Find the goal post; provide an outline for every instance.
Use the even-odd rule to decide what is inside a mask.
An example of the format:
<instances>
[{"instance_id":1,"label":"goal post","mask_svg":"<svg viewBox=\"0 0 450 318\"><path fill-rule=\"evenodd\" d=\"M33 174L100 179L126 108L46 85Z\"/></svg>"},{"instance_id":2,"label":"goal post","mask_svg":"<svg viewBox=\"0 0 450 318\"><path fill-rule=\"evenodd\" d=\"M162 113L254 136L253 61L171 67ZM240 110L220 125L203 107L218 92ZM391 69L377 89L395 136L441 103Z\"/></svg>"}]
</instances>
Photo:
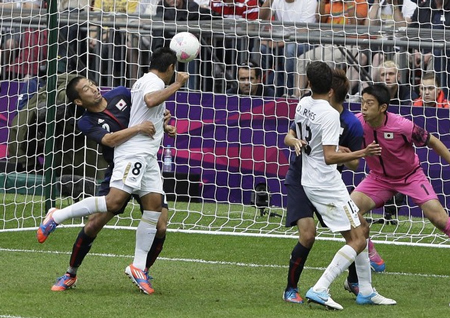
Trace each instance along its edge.
<instances>
[{"instance_id":1,"label":"goal post","mask_svg":"<svg viewBox=\"0 0 450 318\"><path fill-rule=\"evenodd\" d=\"M50 6L29 10L3 7L0 28L2 34L0 115L0 231L16 231L36 229L46 212L46 189L54 189L56 206L61 207L95 193L106 167L100 147L83 136L76 128L76 117L67 106L64 89L71 77L79 74L95 80L104 92L120 85L130 88L137 79L148 71L149 56L157 45L167 45L174 33L188 31L194 33L200 40L202 47L199 57L192 62L176 66L191 74L188 84L166 102L178 131L176 139L164 138L161 150L168 145L173 146L173 171L164 173L164 187L169 199L169 231L183 231L195 233L297 237L297 229L284 227L286 212L286 191L284 184L291 152L283 143L299 99L291 95L289 75L297 75L306 56L295 57L294 70L282 69L289 60L282 52L283 44L309 44L311 48L333 44L355 57L354 52L384 53L387 59L394 59L396 50L421 47L422 43L402 29L383 26L334 26L324 23L282 23L275 21L246 20L201 14L189 21L164 21L154 13L166 10L154 3L148 8L140 7L131 12L129 6L110 8L93 6L80 0L72 9L58 7L56 26L47 27ZM443 247L450 247L450 241L431 224L409 198L399 199L385 208L372 211L365 216L371 223L371 237L377 242ZM391 106L389 110L408 117L450 146L450 118L448 109L401 106ZM444 208L449 209L449 167L429 147L417 148L421 164L433 185ZM239 65L259 64L264 85L286 93L275 96L241 96L226 91L237 85ZM112 220L108 226L134 230L140 218L139 207L132 201L125 213ZM415 91L418 87L416 66L402 60L401 75ZM344 171L343 177L350 190L362 180L367 172L363 160L357 172ZM359 61L349 58L333 65L373 75L374 64L354 65ZM365 79L351 78L354 89L348 104L351 111L358 112L358 89ZM326 229L318 227L318 239L341 239ZM261 46L268 41L277 42L272 50L261 52ZM14 39L19 48L6 50L8 39ZM83 220L66 221L65 226L82 226ZM442 41L437 40L425 47L441 48ZM56 100L53 114L46 102ZM51 45L57 46L57 55L52 54ZM401 33L402 40L392 37Z\"/></svg>"}]
</instances>

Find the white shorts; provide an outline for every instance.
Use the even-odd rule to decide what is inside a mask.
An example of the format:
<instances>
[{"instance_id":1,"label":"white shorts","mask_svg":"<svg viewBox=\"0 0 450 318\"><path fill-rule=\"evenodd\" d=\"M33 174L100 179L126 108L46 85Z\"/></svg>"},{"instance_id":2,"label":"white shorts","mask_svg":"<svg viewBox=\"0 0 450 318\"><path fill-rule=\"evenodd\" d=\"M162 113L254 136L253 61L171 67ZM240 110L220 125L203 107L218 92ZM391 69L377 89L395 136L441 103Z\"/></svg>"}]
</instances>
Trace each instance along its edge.
<instances>
[{"instance_id":1,"label":"white shorts","mask_svg":"<svg viewBox=\"0 0 450 318\"><path fill-rule=\"evenodd\" d=\"M322 217L323 221L332 232L338 232L347 231L351 229L360 226L360 222L358 214L359 210L356 205L351 199L347 189L343 183L342 187L331 189L333 190L326 190L318 188L304 187L305 192L309 199Z\"/></svg>"},{"instance_id":2,"label":"white shorts","mask_svg":"<svg viewBox=\"0 0 450 318\"><path fill-rule=\"evenodd\" d=\"M137 156L135 154L120 156L114 158L114 167L110 183L110 186L124 191L131 194L137 194L141 197L149 193L159 193L164 195L163 186L159 165L156 158L148 155L144 156Z\"/></svg>"}]
</instances>

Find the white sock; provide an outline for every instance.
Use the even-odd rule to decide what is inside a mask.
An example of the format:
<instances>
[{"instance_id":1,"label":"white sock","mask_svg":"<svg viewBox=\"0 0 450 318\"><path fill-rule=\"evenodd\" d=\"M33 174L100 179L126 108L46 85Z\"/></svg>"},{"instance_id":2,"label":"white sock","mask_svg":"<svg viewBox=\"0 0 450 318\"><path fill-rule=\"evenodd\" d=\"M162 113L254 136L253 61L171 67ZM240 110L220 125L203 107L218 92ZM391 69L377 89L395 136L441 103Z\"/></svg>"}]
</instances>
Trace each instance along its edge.
<instances>
[{"instance_id":1,"label":"white sock","mask_svg":"<svg viewBox=\"0 0 450 318\"><path fill-rule=\"evenodd\" d=\"M156 233L156 226L159 218L161 214L160 212L150 211L144 210L141 220L137 228L136 235L136 239L135 254L133 262L133 266L139 269L144 270L146 269L146 264L147 256L153 243Z\"/></svg>"},{"instance_id":2,"label":"white sock","mask_svg":"<svg viewBox=\"0 0 450 318\"><path fill-rule=\"evenodd\" d=\"M53 218L56 223L60 224L66 220L73 218L86 216L92 214L96 212L107 212L106 198L104 196L100 197L90 197L69 206L60 210L56 210L53 214Z\"/></svg>"},{"instance_id":3,"label":"white sock","mask_svg":"<svg viewBox=\"0 0 450 318\"><path fill-rule=\"evenodd\" d=\"M336 253L333 259L325 271L315 285L314 284L313 290L319 292L323 291L328 289L332 282L350 266L354 261L357 254L355 250L351 246L345 245Z\"/></svg>"},{"instance_id":4,"label":"white sock","mask_svg":"<svg viewBox=\"0 0 450 318\"><path fill-rule=\"evenodd\" d=\"M368 250L367 245L363 252L356 256L355 261L355 265L358 278L359 291L362 295L366 296L372 294L373 290L371 279L371 271Z\"/></svg>"}]
</instances>

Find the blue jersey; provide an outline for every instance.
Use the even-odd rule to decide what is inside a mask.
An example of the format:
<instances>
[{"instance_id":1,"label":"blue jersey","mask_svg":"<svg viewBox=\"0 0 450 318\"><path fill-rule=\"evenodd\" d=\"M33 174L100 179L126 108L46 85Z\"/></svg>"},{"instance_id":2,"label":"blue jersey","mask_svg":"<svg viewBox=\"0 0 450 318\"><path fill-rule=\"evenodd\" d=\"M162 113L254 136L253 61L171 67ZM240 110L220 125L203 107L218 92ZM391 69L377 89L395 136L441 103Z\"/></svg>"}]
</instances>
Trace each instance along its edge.
<instances>
[{"instance_id":1,"label":"blue jersey","mask_svg":"<svg viewBox=\"0 0 450 318\"><path fill-rule=\"evenodd\" d=\"M101 112L95 112L85 111L78 123L79 130L89 138L100 144L102 139L106 134L119 131L128 127L130 115L131 101L131 93L127 88L120 86L104 94L103 96L107 101L107 109ZM114 152L114 148L102 145L102 150L104 158L111 167L113 166Z\"/></svg>"},{"instance_id":2,"label":"blue jersey","mask_svg":"<svg viewBox=\"0 0 450 318\"><path fill-rule=\"evenodd\" d=\"M363 138L363 130L361 124L354 114L349 111L350 110L344 108L344 109L340 115L340 123L341 127L339 141L339 145L347 147L352 151L356 151L361 149ZM302 161L301 156L297 156L293 151L290 160L290 164L289 171L286 176L285 183L286 184L300 183L302 167ZM290 125L290 130L296 131L295 121ZM341 173L343 169L343 164L337 167Z\"/></svg>"}]
</instances>

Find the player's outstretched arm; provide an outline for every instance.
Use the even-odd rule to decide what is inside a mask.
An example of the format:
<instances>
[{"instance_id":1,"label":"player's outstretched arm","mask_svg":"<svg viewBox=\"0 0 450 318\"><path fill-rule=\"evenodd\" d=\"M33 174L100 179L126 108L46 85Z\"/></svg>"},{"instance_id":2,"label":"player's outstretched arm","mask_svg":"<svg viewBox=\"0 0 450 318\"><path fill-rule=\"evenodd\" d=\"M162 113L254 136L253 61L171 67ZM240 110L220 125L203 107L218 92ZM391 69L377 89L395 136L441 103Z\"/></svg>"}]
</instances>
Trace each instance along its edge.
<instances>
[{"instance_id":1,"label":"player's outstretched arm","mask_svg":"<svg viewBox=\"0 0 450 318\"><path fill-rule=\"evenodd\" d=\"M432 135L431 135L430 139L428 143L428 146L432 148L438 155L444 159L450 164L450 152L444 144L437 138Z\"/></svg>"},{"instance_id":2,"label":"player's outstretched arm","mask_svg":"<svg viewBox=\"0 0 450 318\"><path fill-rule=\"evenodd\" d=\"M336 145L323 145L324 156L326 164L330 165L331 164L342 164L353 160L358 159L369 156L377 156L381 155L381 147L374 142L373 142L366 147L366 148L356 151L348 153L336 152Z\"/></svg>"},{"instance_id":3,"label":"player's outstretched arm","mask_svg":"<svg viewBox=\"0 0 450 318\"><path fill-rule=\"evenodd\" d=\"M102 138L101 143L106 146L111 147L115 147L119 145L128 140L134 136L138 134L142 134L147 135L151 137L155 134L155 128L152 122L146 120L145 122L116 132L112 132L107 134Z\"/></svg>"},{"instance_id":4,"label":"player's outstretched arm","mask_svg":"<svg viewBox=\"0 0 450 318\"><path fill-rule=\"evenodd\" d=\"M353 171L356 171L359 165L359 158L344 163L345 166L349 169ZM352 151L347 147L339 145L339 152L345 153L349 153Z\"/></svg>"}]
</instances>

